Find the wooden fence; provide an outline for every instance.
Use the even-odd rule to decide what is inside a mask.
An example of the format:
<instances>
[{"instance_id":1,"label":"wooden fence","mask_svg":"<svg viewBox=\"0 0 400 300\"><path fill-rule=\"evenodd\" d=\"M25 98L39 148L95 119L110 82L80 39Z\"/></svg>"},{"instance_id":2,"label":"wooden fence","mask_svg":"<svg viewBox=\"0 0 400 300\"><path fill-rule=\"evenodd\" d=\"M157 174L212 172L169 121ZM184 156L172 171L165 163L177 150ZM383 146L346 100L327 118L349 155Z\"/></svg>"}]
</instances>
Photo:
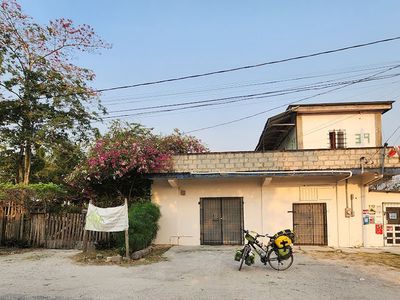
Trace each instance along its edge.
<instances>
[{"instance_id":1,"label":"wooden fence","mask_svg":"<svg viewBox=\"0 0 400 300\"><path fill-rule=\"evenodd\" d=\"M25 242L29 245L35 247L43 247L57 249L78 249L82 248L83 235L85 219L85 214L75 213L50 214L46 213L38 213L26 214L20 206L13 204L0 206L0 245L10 242ZM88 241L91 246L96 242L100 241L109 242L111 237L111 233L101 232L96 232L88 231Z\"/></svg>"},{"instance_id":2,"label":"wooden fence","mask_svg":"<svg viewBox=\"0 0 400 300\"><path fill-rule=\"evenodd\" d=\"M6 202L2 202L0 206L0 244L7 240L11 240L16 239L24 235L24 227L23 229L24 221L24 217L25 211L22 205L17 204L19 203L8 201Z\"/></svg>"}]
</instances>

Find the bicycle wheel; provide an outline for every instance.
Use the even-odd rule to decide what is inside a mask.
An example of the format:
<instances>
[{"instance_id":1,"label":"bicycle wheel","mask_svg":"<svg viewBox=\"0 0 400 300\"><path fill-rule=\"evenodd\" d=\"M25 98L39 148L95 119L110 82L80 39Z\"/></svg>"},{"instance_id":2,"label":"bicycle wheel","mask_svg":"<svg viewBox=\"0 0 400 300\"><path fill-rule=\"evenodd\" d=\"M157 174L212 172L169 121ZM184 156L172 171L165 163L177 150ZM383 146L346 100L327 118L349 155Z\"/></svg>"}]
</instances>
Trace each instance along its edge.
<instances>
[{"instance_id":1,"label":"bicycle wheel","mask_svg":"<svg viewBox=\"0 0 400 300\"><path fill-rule=\"evenodd\" d=\"M292 252L290 255L287 259L283 260L280 259L278 255L274 250L275 249L271 249L268 253L267 255L267 259L268 263L271 267L272 268L276 270L281 271L288 269L292 264L294 259Z\"/></svg>"},{"instance_id":2,"label":"bicycle wheel","mask_svg":"<svg viewBox=\"0 0 400 300\"><path fill-rule=\"evenodd\" d=\"M240 271L243 265L243 264L245 261L249 252L249 247L246 245L243 249L243 251L240 263L239 270Z\"/></svg>"}]
</instances>

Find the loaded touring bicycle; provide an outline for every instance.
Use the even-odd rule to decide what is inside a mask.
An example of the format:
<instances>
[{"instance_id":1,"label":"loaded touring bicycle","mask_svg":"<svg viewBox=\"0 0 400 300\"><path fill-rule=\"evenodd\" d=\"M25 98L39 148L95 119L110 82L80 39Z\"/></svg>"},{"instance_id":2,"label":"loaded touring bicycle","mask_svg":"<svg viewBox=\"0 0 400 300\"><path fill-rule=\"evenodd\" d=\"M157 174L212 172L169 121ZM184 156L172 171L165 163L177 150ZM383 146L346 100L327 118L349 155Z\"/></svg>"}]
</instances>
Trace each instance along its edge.
<instances>
[{"instance_id":1,"label":"loaded touring bicycle","mask_svg":"<svg viewBox=\"0 0 400 300\"><path fill-rule=\"evenodd\" d=\"M273 269L280 271L288 269L293 264L293 254L291 245L293 244L295 236L293 232L289 229L284 230L279 232L272 236L258 234L257 232L243 230L247 242L243 248L244 249L237 250L235 254L235 260L240 261L239 272L242 268L244 262L248 266L254 264L255 258L254 252L258 254L262 263L266 266L267 262ZM257 239L260 237L266 237L270 239L266 246L263 243Z\"/></svg>"}]
</instances>

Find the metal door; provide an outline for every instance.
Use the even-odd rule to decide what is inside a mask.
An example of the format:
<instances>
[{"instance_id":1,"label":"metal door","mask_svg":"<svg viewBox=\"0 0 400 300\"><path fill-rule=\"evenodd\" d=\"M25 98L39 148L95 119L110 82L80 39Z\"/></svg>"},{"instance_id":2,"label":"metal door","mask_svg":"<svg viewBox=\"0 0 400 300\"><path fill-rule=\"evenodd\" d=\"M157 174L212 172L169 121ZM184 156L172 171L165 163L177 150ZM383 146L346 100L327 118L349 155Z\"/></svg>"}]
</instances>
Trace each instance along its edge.
<instances>
[{"instance_id":1,"label":"metal door","mask_svg":"<svg viewBox=\"0 0 400 300\"><path fill-rule=\"evenodd\" d=\"M313 203L307 204L303 203L299 204L295 203L297 204L293 204L293 229L296 236L296 245L327 245L327 226L326 203Z\"/></svg>"},{"instance_id":2,"label":"metal door","mask_svg":"<svg viewBox=\"0 0 400 300\"><path fill-rule=\"evenodd\" d=\"M384 232L385 246L400 246L400 204L394 203L384 203L383 206L385 214L384 219Z\"/></svg>"},{"instance_id":3,"label":"metal door","mask_svg":"<svg viewBox=\"0 0 400 300\"><path fill-rule=\"evenodd\" d=\"M242 227L243 229L243 199L230 197L220 198L200 198L201 230L201 244L206 245L227 245L242 244L243 240Z\"/></svg>"}]
</instances>

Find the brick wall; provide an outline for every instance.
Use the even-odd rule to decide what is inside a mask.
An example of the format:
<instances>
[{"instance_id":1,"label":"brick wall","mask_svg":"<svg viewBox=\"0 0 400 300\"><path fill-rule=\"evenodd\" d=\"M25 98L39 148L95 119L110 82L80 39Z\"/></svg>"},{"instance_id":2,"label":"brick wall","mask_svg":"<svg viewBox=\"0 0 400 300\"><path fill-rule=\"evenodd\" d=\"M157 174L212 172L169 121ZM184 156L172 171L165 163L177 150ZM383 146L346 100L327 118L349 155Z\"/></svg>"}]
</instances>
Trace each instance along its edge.
<instances>
[{"instance_id":1,"label":"brick wall","mask_svg":"<svg viewBox=\"0 0 400 300\"><path fill-rule=\"evenodd\" d=\"M322 170L327 169L331 170L340 169L349 169L360 168L360 157L366 157L369 163L365 164L365 168L381 168L382 149L376 148L359 148L357 149L327 150L307 150L285 151L253 152L224 152L200 154L179 155L174 157L174 172L223 172L246 171L264 171L268 170L272 171L289 170ZM395 167L400 168L400 163L398 157L391 158L385 157L385 167Z\"/></svg>"}]
</instances>

